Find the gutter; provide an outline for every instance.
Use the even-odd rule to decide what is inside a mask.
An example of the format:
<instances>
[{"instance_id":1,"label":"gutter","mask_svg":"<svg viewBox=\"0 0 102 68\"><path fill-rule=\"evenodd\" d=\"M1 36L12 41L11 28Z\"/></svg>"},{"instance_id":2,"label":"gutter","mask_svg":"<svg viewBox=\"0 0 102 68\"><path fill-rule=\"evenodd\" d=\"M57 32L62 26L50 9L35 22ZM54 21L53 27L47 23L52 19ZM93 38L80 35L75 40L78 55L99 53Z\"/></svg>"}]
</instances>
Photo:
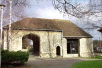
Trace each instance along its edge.
<instances>
[{"instance_id":1,"label":"gutter","mask_svg":"<svg viewBox=\"0 0 102 68\"><path fill-rule=\"evenodd\" d=\"M91 36L63 36L63 38L94 38Z\"/></svg>"}]
</instances>

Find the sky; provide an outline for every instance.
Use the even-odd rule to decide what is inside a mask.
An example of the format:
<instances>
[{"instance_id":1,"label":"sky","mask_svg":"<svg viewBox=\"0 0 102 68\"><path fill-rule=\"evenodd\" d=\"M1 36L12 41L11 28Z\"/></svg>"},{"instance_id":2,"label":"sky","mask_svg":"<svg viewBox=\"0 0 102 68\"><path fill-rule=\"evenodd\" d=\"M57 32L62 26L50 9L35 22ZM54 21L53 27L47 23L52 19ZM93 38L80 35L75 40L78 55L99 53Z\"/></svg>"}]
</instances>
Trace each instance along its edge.
<instances>
[{"instance_id":1,"label":"sky","mask_svg":"<svg viewBox=\"0 0 102 68\"><path fill-rule=\"evenodd\" d=\"M81 27L88 26L86 25L85 24L81 19L80 21L78 18L71 16L64 15L64 14L59 12L58 10L53 7L51 0L40 0L39 2L35 0L30 0L30 4L29 7L26 7L25 12L26 16L29 17L43 18L52 19L59 19L70 20L71 21L78 26ZM89 31L90 33L94 38L92 39L99 39L100 37L100 32L96 31L99 29L97 29ZM84 6L85 5L88 3L87 0L80 0L81 4L82 2ZM74 1L78 1L77 0L73 0L73 2L74 4Z\"/></svg>"},{"instance_id":2,"label":"sky","mask_svg":"<svg viewBox=\"0 0 102 68\"><path fill-rule=\"evenodd\" d=\"M43 18L56 19L66 19L67 21L68 17L68 16L64 16L62 12L61 14L57 9L54 8L51 1L44 0L42 1L37 2L39 1L34 1L30 0L32 1L30 3L31 7L26 9L27 13L28 16L31 17ZM77 19L73 17L72 19ZM31 12L30 13L30 11L31 11ZM71 17L69 17L69 18L70 18Z\"/></svg>"},{"instance_id":3,"label":"sky","mask_svg":"<svg viewBox=\"0 0 102 68\"><path fill-rule=\"evenodd\" d=\"M82 27L87 26L83 23L81 22L84 22L75 17L71 16L64 15L64 14L59 12L58 10L54 8L51 2L52 1L43 0L39 2L32 0L34 1L30 0L32 1L30 3L31 7L25 9L27 12L26 13L28 17L32 17L41 18L54 19L63 19L72 21L73 23L80 27ZM101 35L100 32L96 31L99 29L95 29L87 32L90 33L94 38L92 39L96 40L95 39L99 40ZM86 2L88 1L84 2L84 4L88 3ZM83 2L83 0L80 1Z\"/></svg>"}]
</instances>

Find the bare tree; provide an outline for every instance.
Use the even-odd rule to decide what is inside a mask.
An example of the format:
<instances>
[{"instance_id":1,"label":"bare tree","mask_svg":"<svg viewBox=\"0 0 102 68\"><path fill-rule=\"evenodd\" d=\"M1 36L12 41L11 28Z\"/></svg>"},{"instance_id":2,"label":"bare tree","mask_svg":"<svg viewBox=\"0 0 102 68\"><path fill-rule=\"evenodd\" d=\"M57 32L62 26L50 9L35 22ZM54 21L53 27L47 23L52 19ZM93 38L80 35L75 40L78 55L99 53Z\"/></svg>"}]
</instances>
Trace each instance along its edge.
<instances>
[{"instance_id":1,"label":"bare tree","mask_svg":"<svg viewBox=\"0 0 102 68\"><path fill-rule=\"evenodd\" d=\"M79 19L80 20L82 20L82 22L87 23L85 25L89 24L87 25L93 26L91 28L87 28L90 26L84 28L92 29L95 28L93 29L101 27L102 25L101 21L102 23L102 0L49 0L47 1L51 1L55 9L56 9L60 12L64 14L64 15L73 16ZM45 0L36 0L39 2L43 1ZM95 23L98 22L97 24Z\"/></svg>"},{"instance_id":2,"label":"bare tree","mask_svg":"<svg viewBox=\"0 0 102 68\"><path fill-rule=\"evenodd\" d=\"M23 13L19 13L21 12L19 11L24 12L24 9L21 9L27 5L27 2L24 2L20 0L3 0L0 2L6 5L6 7L4 13L5 11L4 16L3 22L4 20L3 26L10 24L9 25L7 29L7 44L8 46L7 47L9 51L9 46L11 42L11 36L10 38L11 34L11 23L15 21L16 21L16 18L18 20L24 18L25 17ZM13 10L12 11L12 9L13 9ZM9 21L9 22L8 23L8 21Z\"/></svg>"},{"instance_id":3,"label":"bare tree","mask_svg":"<svg viewBox=\"0 0 102 68\"><path fill-rule=\"evenodd\" d=\"M55 9L59 10L61 12L70 16L71 15L76 17L79 18L79 19L84 21L84 23L85 23L92 26L92 28L97 28L102 26L102 22L101 24L102 20L102 0L93 0L95 1L91 0L87 0L87 4L84 4L85 0L82 1L84 2L80 2L80 0L54 0L52 1L54 8L55 6ZM95 23L98 22L98 24Z\"/></svg>"},{"instance_id":4,"label":"bare tree","mask_svg":"<svg viewBox=\"0 0 102 68\"><path fill-rule=\"evenodd\" d=\"M89 23L93 26L96 27L97 25L93 23L91 23L89 22L93 22L90 18L94 17L95 19L96 17L98 22L101 22L102 21L100 18L102 18L102 0L93 0L95 1L91 0L49 0L47 1L51 1L55 9L56 9L64 14L64 15L73 16L82 20L84 19L85 21L85 23L89 24ZM13 0L13 8L12 6L13 10L13 14L14 14L13 18L16 18L14 20L23 17L21 16L26 17L22 15L24 15L24 9L21 8L26 8L24 7L30 4L30 0L29 1L27 0ZM8 1L10 0L1 0L6 3L7 3L7 6L9 6ZM44 0L37 0L35 1L41 2L42 1L46 1ZM19 11L22 11L22 13L19 13ZM6 18L7 16L9 14L6 14ZM97 21L94 21L94 23L95 22ZM101 23L99 24L102 25ZM99 25L98 27L100 27ZM87 4L84 4L85 3Z\"/></svg>"},{"instance_id":5,"label":"bare tree","mask_svg":"<svg viewBox=\"0 0 102 68\"><path fill-rule=\"evenodd\" d=\"M4 26L8 24L10 22L8 22L10 18L9 15L10 17L10 10L9 12L10 8L10 1L12 1L12 7L11 5L12 11L12 22L14 22L28 16L25 15L25 11L24 11L26 6L30 7L29 6L28 2L29 4L29 1L25 0L27 1L21 0L3 0L0 2L6 6L4 12L4 21L3 19L4 23L3 24Z\"/></svg>"}]
</instances>

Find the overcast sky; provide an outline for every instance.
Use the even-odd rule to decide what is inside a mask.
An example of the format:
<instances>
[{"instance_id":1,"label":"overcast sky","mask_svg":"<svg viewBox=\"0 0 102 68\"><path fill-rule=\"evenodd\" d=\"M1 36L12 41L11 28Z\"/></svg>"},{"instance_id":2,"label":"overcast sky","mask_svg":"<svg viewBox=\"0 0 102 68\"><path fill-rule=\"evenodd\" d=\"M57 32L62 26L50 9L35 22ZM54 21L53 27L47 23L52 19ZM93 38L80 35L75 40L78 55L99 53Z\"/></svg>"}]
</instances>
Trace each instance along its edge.
<instances>
[{"instance_id":1,"label":"overcast sky","mask_svg":"<svg viewBox=\"0 0 102 68\"><path fill-rule=\"evenodd\" d=\"M31 1L30 3L31 7L26 9L27 12L26 13L28 17L32 17L41 18L54 19L62 19L69 20L78 25L79 26L84 27L82 26L87 26L82 23L83 21L77 19L77 18L70 16L66 16L68 15L64 16L62 12L61 14L57 9L54 8L51 2L51 1L44 0L39 2L32 0ZM99 39L100 37L100 32L97 31L97 29L93 30L89 33L93 36L95 37L92 39ZM88 2L86 1L87 2L83 2L83 0L80 1L85 4Z\"/></svg>"}]
</instances>

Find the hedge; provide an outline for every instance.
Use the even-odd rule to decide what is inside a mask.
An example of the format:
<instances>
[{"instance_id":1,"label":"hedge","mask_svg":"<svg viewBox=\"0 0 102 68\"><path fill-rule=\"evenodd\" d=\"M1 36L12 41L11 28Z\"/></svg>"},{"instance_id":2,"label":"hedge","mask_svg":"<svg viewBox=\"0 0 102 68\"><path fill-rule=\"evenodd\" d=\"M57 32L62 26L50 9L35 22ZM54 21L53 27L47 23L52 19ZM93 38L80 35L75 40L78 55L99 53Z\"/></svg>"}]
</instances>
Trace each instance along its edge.
<instances>
[{"instance_id":1,"label":"hedge","mask_svg":"<svg viewBox=\"0 0 102 68\"><path fill-rule=\"evenodd\" d=\"M21 63L21 64L28 61L29 56L29 52L24 52L18 51L16 52L12 51L2 50L1 53L1 63L15 63L13 62Z\"/></svg>"}]
</instances>

